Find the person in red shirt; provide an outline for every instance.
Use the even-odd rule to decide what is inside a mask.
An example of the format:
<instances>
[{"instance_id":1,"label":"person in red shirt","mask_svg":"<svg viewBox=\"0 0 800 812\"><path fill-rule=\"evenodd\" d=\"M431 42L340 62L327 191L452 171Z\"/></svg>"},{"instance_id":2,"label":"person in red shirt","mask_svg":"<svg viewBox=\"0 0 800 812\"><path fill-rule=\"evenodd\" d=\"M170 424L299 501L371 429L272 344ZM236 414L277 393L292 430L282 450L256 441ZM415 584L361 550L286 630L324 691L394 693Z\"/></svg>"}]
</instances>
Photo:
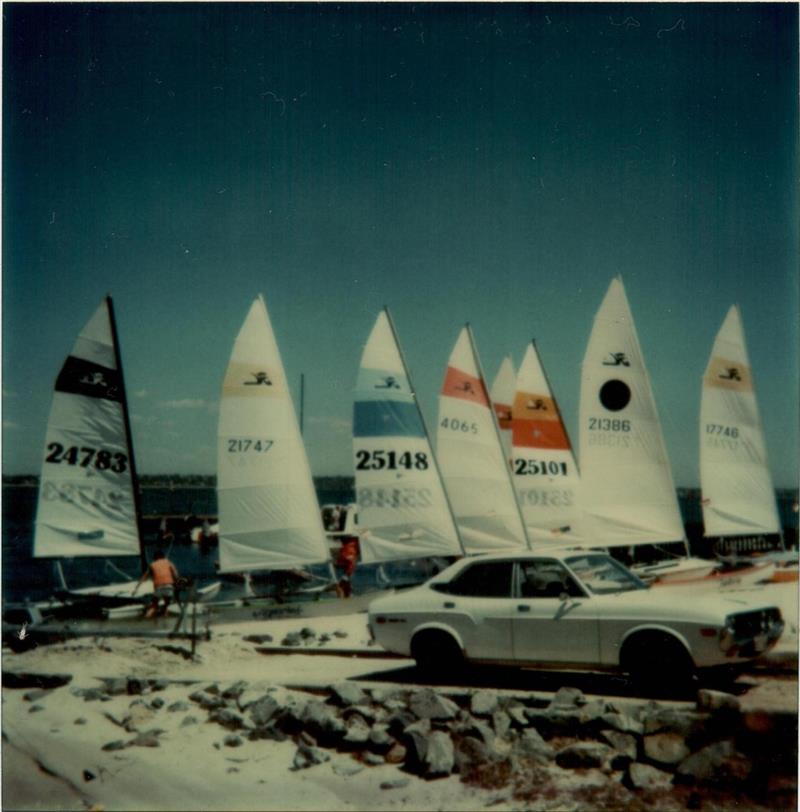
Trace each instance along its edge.
<instances>
[{"instance_id":1,"label":"person in red shirt","mask_svg":"<svg viewBox=\"0 0 800 812\"><path fill-rule=\"evenodd\" d=\"M358 560L359 552L358 538L354 536L344 536L342 540L335 565L339 579L336 587L337 595L341 598L349 598L352 594L352 584L351 580Z\"/></svg>"},{"instance_id":2,"label":"person in red shirt","mask_svg":"<svg viewBox=\"0 0 800 812\"><path fill-rule=\"evenodd\" d=\"M164 600L164 605L160 614L165 615L169 605L175 594L175 583L179 576L176 568L160 549L158 550L148 568L141 576L133 594L137 591L139 586L149 577L153 580L154 591L151 604L146 613L145 617L155 617L158 613L159 600Z\"/></svg>"}]
</instances>

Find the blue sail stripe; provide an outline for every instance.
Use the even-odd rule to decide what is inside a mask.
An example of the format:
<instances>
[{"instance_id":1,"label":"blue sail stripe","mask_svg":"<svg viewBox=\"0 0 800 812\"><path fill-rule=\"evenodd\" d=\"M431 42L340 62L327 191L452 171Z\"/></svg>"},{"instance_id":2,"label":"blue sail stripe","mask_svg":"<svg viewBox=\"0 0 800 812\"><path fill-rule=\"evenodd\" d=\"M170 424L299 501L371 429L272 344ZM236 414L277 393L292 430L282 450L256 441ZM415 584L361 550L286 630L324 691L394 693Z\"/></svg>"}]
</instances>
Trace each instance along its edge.
<instances>
[{"instance_id":1,"label":"blue sail stripe","mask_svg":"<svg viewBox=\"0 0 800 812\"><path fill-rule=\"evenodd\" d=\"M370 400L368 401L355 401L354 408L353 433L355 437L401 436L406 437L424 437L425 433L421 418L415 403L407 403L389 400Z\"/></svg>"}]
</instances>

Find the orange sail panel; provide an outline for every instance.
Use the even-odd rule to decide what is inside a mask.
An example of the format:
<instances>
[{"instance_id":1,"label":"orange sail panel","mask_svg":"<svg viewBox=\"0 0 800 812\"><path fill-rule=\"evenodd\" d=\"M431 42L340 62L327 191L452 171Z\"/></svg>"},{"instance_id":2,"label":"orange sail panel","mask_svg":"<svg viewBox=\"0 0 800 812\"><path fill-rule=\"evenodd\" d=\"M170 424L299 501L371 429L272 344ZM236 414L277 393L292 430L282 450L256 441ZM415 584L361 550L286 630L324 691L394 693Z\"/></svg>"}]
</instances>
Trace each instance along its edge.
<instances>
[{"instance_id":1,"label":"orange sail panel","mask_svg":"<svg viewBox=\"0 0 800 812\"><path fill-rule=\"evenodd\" d=\"M556 404L552 398L525 392L517 391L512 411L512 428L513 446L538 449L569 450L570 444L562 423Z\"/></svg>"},{"instance_id":2,"label":"orange sail panel","mask_svg":"<svg viewBox=\"0 0 800 812\"><path fill-rule=\"evenodd\" d=\"M442 390L442 395L459 398L488 407L489 403L488 393L482 380L452 366L448 366Z\"/></svg>"}]
</instances>

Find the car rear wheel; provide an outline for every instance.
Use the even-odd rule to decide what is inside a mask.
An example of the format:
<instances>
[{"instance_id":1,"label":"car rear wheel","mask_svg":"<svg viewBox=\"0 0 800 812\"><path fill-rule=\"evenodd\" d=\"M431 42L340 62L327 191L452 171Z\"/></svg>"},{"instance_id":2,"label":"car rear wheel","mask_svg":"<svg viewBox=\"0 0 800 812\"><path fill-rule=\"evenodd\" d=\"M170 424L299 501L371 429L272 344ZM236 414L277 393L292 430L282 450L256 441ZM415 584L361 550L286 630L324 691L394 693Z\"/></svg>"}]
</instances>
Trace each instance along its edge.
<instances>
[{"instance_id":1,"label":"car rear wheel","mask_svg":"<svg viewBox=\"0 0 800 812\"><path fill-rule=\"evenodd\" d=\"M415 635L411 644L411 654L417 664L418 669L428 675L434 676L452 673L460 668L464 662L463 652L455 639L447 632L435 630L426 630Z\"/></svg>"},{"instance_id":2,"label":"car rear wheel","mask_svg":"<svg viewBox=\"0 0 800 812\"><path fill-rule=\"evenodd\" d=\"M637 685L648 689L653 688L675 692L683 692L692 686L695 673L695 667L691 657L681 642L667 634L650 633L638 635L627 641L622 651L621 662L622 667Z\"/></svg>"}]
</instances>

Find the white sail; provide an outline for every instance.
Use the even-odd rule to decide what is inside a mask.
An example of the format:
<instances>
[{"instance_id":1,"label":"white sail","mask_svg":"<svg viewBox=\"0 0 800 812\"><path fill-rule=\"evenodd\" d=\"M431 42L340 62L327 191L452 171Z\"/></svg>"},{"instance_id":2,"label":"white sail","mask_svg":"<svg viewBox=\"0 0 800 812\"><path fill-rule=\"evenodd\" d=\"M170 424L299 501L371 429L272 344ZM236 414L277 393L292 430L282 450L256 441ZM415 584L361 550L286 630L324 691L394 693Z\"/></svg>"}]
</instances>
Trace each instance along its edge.
<instances>
[{"instance_id":1,"label":"white sail","mask_svg":"<svg viewBox=\"0 0 800 812\"><path fill-rule=\"evenodd\" d=\"M763 433L739 309L732 305L716 338L703 379L700 424L700 469L705 536L738 536L754 534L779 534L781 530L775 495L767 460Z\"/></svg>"},{"instance_id":2,"label":"white sail","mask_svg":"<svg viewBox=\"0 0 800 812\"><path fill-rule=\"evenodd\" d=\"M585 542L600 546L632 545L684 540L684 530L652 390L633 320L621 279L613 280L596 316L582 367L580 410L580 508L578 534Z\"/></svg>"},{"instance_id":3,"label":"white sail","mask_svg":"<svg viewBox=\"0 0 800 812\"><path fill-rule=\"evenodd\" d=\"M362 559L366 563L432 556L457 556L463 552L420 412L387 310L378 316L363 353L355 393L353 426L355 479L359 518L359 526L363 528L360 543Z\"/></svg>"},{"instance_id":4,"label":"white sail","mask_svg":"<svg viewBox=\"0 0 800 812\"><path fill-rule=\"evenodd\" d=\"M450 357L439 401L439 418L437 436L437 454L441 471L465 551L469 554L507 549L528 548L527 537L513 487L507 461L470 330L466 326L461 332Z\"/></svg>"},{"instance_id":5,"label":"white sail","mask_svg":"<svg viewBox=\"0 0 800 812\"><path fill-rule=\"evenodd\" d=\"M528 347L518 373L512 412L513 451L512 460L514 480L529 538L533 541L576 540L578 473L570 442L557 403L552 394L535 346L532 342Z\"/></svg>"},{"instance_id":6,"label":"white sail","mask_svg":"<svg viewBox=\"0 0 800 812\"><path fill-rule=\"evenodd\" d=\"M310 469L281 359L263 298L259 296L252 305L235 342L223 384L218 431L218 493L220 570L224 572L290 568L330 560Z\"/></svg>"},{"instance_id":7,"label":"white sail","mask_svg":"<svg viewBox=\"0 0 800 812\"><path fill-rule=\"evenodd\" d=\"M490 395L497 419L506 459L510 461L512 444L512 431L511 427L512 413L512 407L515 389L516 377L511 357L507 356L503 360L491 386Z\"/></svg>"},{"instance_id":8,"label":"white sail","mask_svg":"<svg viewBox=\"0 0 800 812\"><path fill-rule=\"evenodd\" d=\"M33 557L116 556L140 554L140 544L126 413L124 384L115 345L110 299L106 299L97 309L78 337L57 378L46 433L33 546Z\"/></svg>"}]
</instances>

